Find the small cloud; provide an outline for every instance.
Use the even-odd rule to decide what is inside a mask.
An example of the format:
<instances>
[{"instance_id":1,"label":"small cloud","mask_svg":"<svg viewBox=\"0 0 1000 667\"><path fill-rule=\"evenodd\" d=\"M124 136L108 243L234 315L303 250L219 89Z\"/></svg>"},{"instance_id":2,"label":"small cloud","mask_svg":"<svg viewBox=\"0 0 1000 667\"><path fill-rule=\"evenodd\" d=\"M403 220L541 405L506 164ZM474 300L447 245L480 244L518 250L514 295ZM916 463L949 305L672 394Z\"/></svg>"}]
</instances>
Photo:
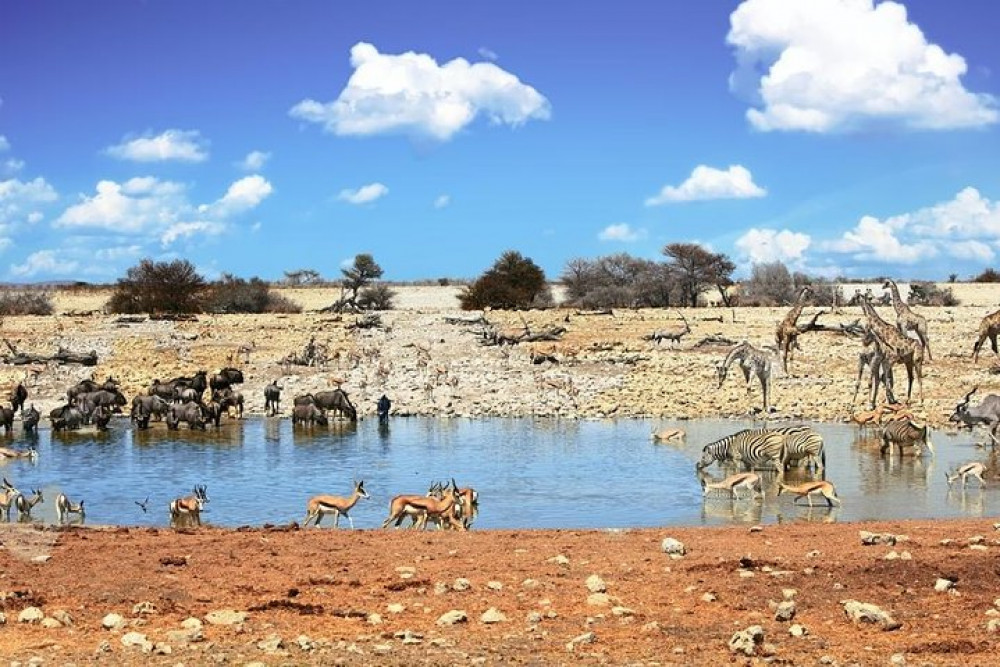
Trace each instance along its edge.
<instances>
[{"instance_id":1,"label":"small cloud","mask_svg":"<svg viewBox=\"0 0 1000 667\"><path fill-rule=\"evenodd\" d=\"M355 190L343 189L338 195L338 199L355 205L370 203L388 194L389 191L387 187L381 183L376 182L361 187Z\"/></svg>"},{"instance_id":2,"label":"small cloud","mask_svg":"<svg viewBox=\"0 0 1000 667\"><path fill-rule=\"evenodd\" d=\"M15 158L10 158L4 161L2 170L4 174L11 175L18 174L25 166L25 161Z\"/></svg>"},{"instance_id":3,"label":"small cloud","mask_svg":"<svg viewBox=\"0 0 1000 667\"><path fill-rule=\"evenodd\" d=\"M626 223L608 225L598 235L599 240L603 241L620 242L634 242L646 237L646 231L642 229L633 229Z\"/></svg>"},{"instance_id":4,"label":"small cloud","mask_svg":"<svg viewBox=\"0 0 1000 667\"><path fill-rule=\"evenodd\" d=\"M247 154L245 158L236 164L239 169L250 172L256 172L262 170L265 165L271 157L271 153L255 150Z\"/></svg>"},{"instance_id":5,"label":"small cloud","mask_svg":"<svg viewBox=\"0 0 1000 667\"><path fill-rule=\"evenodd\" d=\"M678 186L664 186L658 195L648 198L645 202L646 206L654 206L672 202L680 202L728 199L759 198L766 195L766 190L755 184L750 171L741 165L730 165L726 171L703 165L699 165L692 172L689 178Z\"/></svg>"},{"instance_id":6,"label":"small cloud","mask_svg":"<svg viewBox=\"0 0 1000 667\"><path fill-rule=\"evenodd\" d=\"M450 196L451 195L443 194L436 198L433 204L434 208L439 209L449 206L451 201Z\"/></svg>"},{"instance_id":7,"label":"small cloud","mask_svg":"<svg viewBox=\"0 0 1000 667\"><path fill-rule=\"evenodd\" d=\"M165 247L170 245L178 240L191 237L196 235L215 236L222 234L226 228L224 224L212 221L197 221L193 222L181 222L174 224L164 231L160 237L161 245Z\"/></svg>"},{"instance_id":8,"label":"small cloud","mask_svg":"<svg viewBox=\"0 0 1000 667\"><path fill-rule=\"evenodd\" d=\"M481 115L487 117L493 125L519 126L533 119L549 119L550 103L536 89L523 83L514 75L489 62L471 63L460 57L440 65L431 55L423 53L382 54L372 44L360 42L351 48L351 62L354 72L336 99L327 103L305 98L288 112L293 118L321 125L325 131L338 135L363 136L390 133L447 141Z\"/></svg>"},{"instance_id":9,"label":"small cloud","mask_svg":"<svg viewBox=\"0 0 1000 667\"><path fill-rule=\"evenodd\" d=\"M105 153L117 159L140 162L178 161L196 163L206 161L209 156L206 148L207 142L200 137L200 133L195 130L188 131L173 129L169 129L158 135L147 134L134 138L125 138L120 144L106 148Z\"/></svg>"},{"instance_id":10,"label":"small cloud","mask_svg":"<svg viewBox=\"0 0 1000 667\"><path fill-rule=\"evenodd\" d=\"M215 216L224 218L256 207L266 198L273 193L273 185L260 175L253 175L242 178L231 184L222 198L209 205L203 205L199 207L199 214Z\"/></svg>"},{"instance_id":11,"label":"small cloud","mask_svg":"<svg viewBox=\"0 0 1000 667\"><path fill-rule=\"evenodd\" d=\"M29 213L27 217L27 222L30 224L36 224L44 219L44 215L38 211L34 211Z\"/></svg>"},{"instance_id":12,"label":"small cloud","mask_svg":"<svg viewBox=\"0 0 1000 667\"><path fill-rule=\"evenodd\" d=\"M60 258L55 250L41 250L29 255L23 264L11 265L10 272L13 276L24 277L31 277L41 273L48 275L64 275L75 274L80 265L77 261Z\"/></svg>"},{"instance_id":13,"label":"small cloud","mask_svg":"<svg viewBox=\"0 0 1000 667\"><path fill-rule=\"evenodd\" d=\"M10 148L10 144L5 135L0 135L0 152L7 152Z\"/></svg>"},{"instance_id":14,"label":"small cloud","mask_svg":"<svg viewBox=\"0 0 1000 667\"><path fill-rule=\"evenodd\" d=\"M490 49L486 47L480 47L477 52L483 58L490 61L497 61L499 57L497 53Z\"/></svg>"},{"instance_id":15,"label":"small cloud","mask_svg":"<svg viewBox=\"0 0 1000 667\"><path fill-rule=\"evenodd\" d=\"M802 260L804 253L809 247L811 243L811 237L806 234L783 230L750 228L734 244L752 264L772 263L776 261L787 262L798 262Z\"/></svg>"},{"instance_id":16,"label":"small cloud","mask_svg":"<svg viewBox=\"0 0 1000 667\"><path fill-rule=\"evenodd\" d=\"M52 202L56 200L58 196L54 188L46 182L44 178L39 177L29 181L23 182L17 179L12 179L0 181L0 225L18 221L35 210L38 205Z\"/></svg>"},{"instance_id":17,"label":"small cloud","mask_svg":"<svg viewBox=\"0 0 1000 667\"><path fill-rule=\"evenodd\" d=\"M107 261L114 261L137 257L142 253L142 246L133 244L128 246L119 246L107 248L100 248L95 252L95 256L98 260Z\"/></svg>"},{"instance_id":18,"label":"small cloud","mask_svg":"<svg viewBox=\"0 0 1000 667\"><path fill-rule=\"evenodd\" d=\"M995 254L992 248L983 242L974 240L960 241L951 243L946 246L949 255L958 259L986 262L993 260Z\"/></svg>"},{"instance_id":19,"label":"small cloud","mask_svg":"<svg viewBox=\"0 0 1000 667\"><path fill-rule=\"evenodd\" d=\"M255 233L259 232L262 228L262 223L259 221L253 223L250 227L250 232Z\"/></svg>"}]
</instances>

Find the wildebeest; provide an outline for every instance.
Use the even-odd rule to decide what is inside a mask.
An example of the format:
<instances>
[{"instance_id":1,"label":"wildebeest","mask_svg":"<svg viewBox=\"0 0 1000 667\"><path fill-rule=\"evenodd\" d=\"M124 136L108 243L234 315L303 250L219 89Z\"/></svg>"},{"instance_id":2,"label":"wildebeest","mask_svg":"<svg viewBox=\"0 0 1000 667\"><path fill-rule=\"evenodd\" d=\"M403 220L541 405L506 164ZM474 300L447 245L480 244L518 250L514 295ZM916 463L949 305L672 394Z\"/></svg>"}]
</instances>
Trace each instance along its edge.
<instances>
[{"instance_id":1,"label":"wildebeest","mask_svg":"<svg viewBox=\"0 0 1000 667\"><path fill-rule=\"evenodd\" d=\"M228 388L227 389L214 391L212 395L212 400L218 403L222 412L228 412L230 408L236 408L238 416L242 420L244 407L244 399L243 394Z\"/></svg>"},{"instance_id":2,"label":"wildebeest","mask_svg":"<svg viewBox=\"0 0 1000 667\"><path fill-rule=\"evenodd\" d=\"M18 384L11 392L9 399L12 405L12 409L15 411L22 410L28 397L28 393L22 382Z\"/></svg>"},{"instance_id":3,"label":"wildebeest","mask_svg":"<svg viewBox=\"0 0 1000 667\"><path fill-rule=\"evenodd\" d=\"M292 424L295 425L300 423L309 425L314 424L322 426L329 425L325 412L312 403L294 405L292 413Z\"/></svg>"},{"instance_id":4,"label":"wildebeest","mask_svg":"<svg viewBox=\"0 0 1000 667\"><path fill-rule=\"evenodd\" d=\"M112 415L112 413L110 409L104 405L98 404L91 415L91 419L96 426L97 430L102 431L106 431Z\"/></svg>"},{"instance_id":5,"label":"wildebeest","mask_svg":"<svg viewBox=\"0 0 1000 667\"><path fill-rule=\"evenodd\" d=\"M21 412L23 428L26 433L34 433L40 420L40 413L32 404L28 410L24 410L23 407Z\"/></svg>"},{"instance_id":6,"label":"wildebeest","mask_svg":"<svg viewBox=\"0 0 1000 667\"><path fill-rule=\"evenodd\" d=\"M13 422L15 414L14 410L5 406L0 406L0 426L2 426L5 434L9 434L13 427Z\"/></svg>"},{"instance_id":7,"label":"wildebeest","mask_svg":"<svg viewBox=\"0 0 1000 667\"><path fill-rule=\"evenodd\" d=\"M189 388L195 390L199 400L208 386L207 375L207 371L201 370L191 377L178 377L170 380L166 384L171 386L175 389L174 401L179 400L179 393L177 390L183 388Z\"/></svg>"},{"instance_id":8,"label":"wildebeest","mask_svg":"<svg viewBox=\"0 0 1000 667\"><path fill-rule=\"evenodd\" d=\"M244 381L243 373L237 368L227 367L222 369L211 377L209 381L209 386L213 391L223 390L228 388L234 384L242 384Z\"/></svg>"},{"instance_id":9,"label":"wildebeest","mask_svg":"<svg viewBox=\"0 0 1000 667\"><path fill-rule=\"evenodd\" d=\"M265 403L264 407L265 413L271 416L277 415L280 409L280 395L282 388L277 383L277 379L264 388Z\"/></svg>"},{"instance_id":10,"label":"wildebeest","mask_svg":"<svg viewBox=\"0 0 1000 667\"><path fill-rule=\"evenodd\" d=\"M216 400L212 400L203 406L203 412L206 422L218 427L220 426L222 412L223 412L221 405Z\"/></svg>"},{"instance_id":11,"label":"wildebeest","mask_svg":"<svg viewBox=\"0 0 1000 667\"><path fill-rule=\"evenodd\" d=\"M84 415L86 419L91 418L95 410L99 406L107 407L110 412L120 412L122 407L128 404L124 395L116 389L113 391L103 389L78 395L76 401L77 406Z\"/></svg>"},{"instance_id":12,"label":"wildebeest","mask_svg":"<svg viewBox=\"0 0 1000 667\"><path fill-rule=\"evenodd\" d=\"M67 403L66 405L52 410L49 415L50 420L54 431L69 430L79 429L84 422L84 417L81 411L71 403Z\"/></svg>"},{"instance_id":13,"label":"wildebeest","mask_svg":"<svg viewBox=\"0 0 1000 667\"><path fill-rule=\"evenodd\" d=\"M338 412L341 416L345 416L352 421L357 421L357 412L346 393L340 389L329 391L318 392L313 395L316 406L327 411L334 410Z\"/></svg>"},{"instance_id":14,"label":"wildebeest","mask_svg":"<svg viewBox=\"0 0 1000 667\"><path fill-rule=\"evenodd\" d=\"M119 386L118 382L109 376L107 380L103 383L97 383L96 381L88 379L79 382L67 391L67 396L68 402L73 402L80 395L101 390L112 391L118 391Z\"/></svg>"},{"instance_id":15,"label":"wildebeest","mask_svg":"<svg viewBox=\"0 0 1000 667\"><path fill-rule=\"evenodd\" d=\"M389 414L391 407L391 401L384 393L377 402L377 413L380 421L384 421L388 419Z\"/></svg>"},{"instance_id":16,"label":"wildebeest","mask_svg":"<svg viewBox=\"0 0 1000 667\"><path fill-rule=\"evenodd\" d=\"M162 382L158 379L154 379L146 393L150 396L156 396L166 401L171 402L173 401L177 393L174 385Z\"/></svg>"},{"instance_id":17,"label":"wildebeest","mask_svg":"<svg viewBox=\"0 0 1000 667\"><path fill-rule=\"evenodd\" d=\"M154 416L161 419L166 415L170 408L171 403L157 395L138 395L133 398L131 412L131 419L138 424L140 428L147 428L149 419Z\"/></svg>"},{"instance_id":18,"label":"wildebeest","mask_svg":"<svg viewBox=\"0 0 1000 667\"><path fill-rule=\"evenodd\" d=\"M199 403L190 402L186 403L172 405L166 417L167 425L170 430L177 430L180 421L186 422L190 429L205 430L205 418L202 407Z\"/></svg>"}]
</instances>

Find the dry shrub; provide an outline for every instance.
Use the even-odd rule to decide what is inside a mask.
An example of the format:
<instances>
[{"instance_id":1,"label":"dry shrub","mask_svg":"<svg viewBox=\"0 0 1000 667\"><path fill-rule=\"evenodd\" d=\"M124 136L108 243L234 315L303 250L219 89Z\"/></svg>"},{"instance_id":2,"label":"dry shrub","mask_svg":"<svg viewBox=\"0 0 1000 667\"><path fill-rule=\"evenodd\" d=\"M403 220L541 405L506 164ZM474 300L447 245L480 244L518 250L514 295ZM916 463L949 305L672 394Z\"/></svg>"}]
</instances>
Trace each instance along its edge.
<instances>
[{"instance_id":1,"label":"dry shrub","mask_svg":"<svg viewBox=\"0 0 1000 667\"><path fill-rule=\"evenodd\" d=\"M0 316L39 315L51 315L54 311L50 296L45 291L2 290L0 294Z\"/></svg>"}]
</instances>

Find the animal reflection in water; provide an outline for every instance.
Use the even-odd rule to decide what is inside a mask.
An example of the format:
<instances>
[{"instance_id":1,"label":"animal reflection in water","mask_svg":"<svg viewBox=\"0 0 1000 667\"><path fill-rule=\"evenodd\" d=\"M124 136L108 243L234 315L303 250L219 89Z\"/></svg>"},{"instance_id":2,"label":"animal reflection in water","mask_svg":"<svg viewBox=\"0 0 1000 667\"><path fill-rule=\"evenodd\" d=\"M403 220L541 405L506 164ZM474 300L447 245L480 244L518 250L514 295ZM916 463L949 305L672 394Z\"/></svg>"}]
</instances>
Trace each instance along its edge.
<instances>
[{"instance_id":1,"label":"animal reflection in water","mask_svg":"<svg viewBox=\"0 0 1000 667\"><path fill-rule=\"evenodd\" d=\"M702 516L703 520L710 518L722 519L727 522L760 523L762 519L763 502L767 494L765 489L773 485L777 477L776 473L760 472L744 472L732 474L718 481L700 470L698 474L703 493Z\"/></svg>"},{"instance_id":2,"label":"animal reflection in water","mask_svg":"<svg viewBox=\"0 0 1000 667\"><path fill-rule=\"evenodd\" d=\"M874 495L882 493L902 483L908 488L917 489L926 489L930 483L930 477L935 469L935 456L915 456L919 449L915 447L905 447L902 456L883 455L879 452L884 444L880 433L866 434L859 430L851 444L852 448L860 454L859 459L858 479L860 486L859 491L864 495Z\"/></svg>"}]
</instances>

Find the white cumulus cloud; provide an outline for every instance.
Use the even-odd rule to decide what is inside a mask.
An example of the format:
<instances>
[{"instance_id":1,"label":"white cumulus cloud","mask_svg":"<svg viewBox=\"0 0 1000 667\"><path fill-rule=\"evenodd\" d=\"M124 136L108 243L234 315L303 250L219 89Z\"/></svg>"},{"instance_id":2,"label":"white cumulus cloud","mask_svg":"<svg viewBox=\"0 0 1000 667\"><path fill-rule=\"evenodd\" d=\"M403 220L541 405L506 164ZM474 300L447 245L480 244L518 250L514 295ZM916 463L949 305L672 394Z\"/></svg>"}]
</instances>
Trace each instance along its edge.
<instances>
[{"instance_id":1,"label":"white cumulus cloud","mask_svg":"<svg viewBox=\"0 0 1000 667\"><path fill-rule=\"evenodd\" d=\"M766 190L754 183L751 172L741 165L732 165L723 170L699 164L684 182L677 186L665 185L657 195L649 198L645 202L647 206L661 205L670 202L679 202L724 199L758 198L766 195Z\"/></svg>"},{"instance_id":2,"label":"white cumulus cloud","mask_svg":"<svg viewBox=\"0 0 1000 667\"><path fill-rule=\"evenodd\" d=\"M199 213L211 215L225 218L256 207L266 198L273 193L273 185L260 175L251 175L243 178L231 184L223 197L212 204L199 207Z\"/></svg>"},{"instance_id":3,"label":"white cumulus cloud","mask_svg":"<svg viewBox=\"0 0 1000 667\"><path fill-rule=\"evenodd\" d=\"M10 144L8 140L5 135L0 135L0 152L7 152L10 148Z\"/></svg>"},{"instance_id":4,"label":"white cumulus cloud","mask_svg":"<svg viewBox=\"0 0 1000 667\"><path fill-rule=\"evenodd\" d=\"M523 83L514 75L489 62L471 63L460 57L440 65L431 55L419 53L382 54L370 43L359 42L351 48L351 64L355 69L346 86L334 101L324 103L309 98L300 102L290 110L291 117L322 125L326 131L339 135L364 135L398 133L446 141L482 114L495 124L520 125L532 119L547 119L550 115L549 101L532 87Z\"/></svg>"},{"instance_id":5,"label":"white cumulus cloud","mask_svg":"<svg viewBox=\"0 0 1000 667\"><path fill-rule=\"evenodd\" d=\"M758 130L845 131L873 123L894 123L908 128L943 129L984 126L998 121L996 97L966 90L961 81L968 68L962 55L946 53L939 45L928 42L920 27L909 21L905 7L897 2L864 0L746 0L731 14L727 42L736 49L737 69L730 78L730 86L736 93L753 96L755 107L746 111L749 122Z\"/></svg>"},{"instance_id":6,"label":"white cumulus cloud","mask_svg":"<svg viewBox=\"0 0 1000 667\"><path fill-rule=\"evenodd\" d=\"M373 202L382 197L388 194L389 190L384 184L377 182L365 185L355 190L347 189L343 189L338 195L338 199L353 204L364 204Z\"/></svg>"},{"instance_id":7,"label":"white cumulus cloud","mask_svg":"<svg viewBox=\"0 0 1000 667\"><path fill-rule=\"evenodd\" d=\"M31 277L40 273L51 275L74 275L80 267L79 261L61 257L57 251L51 250L41 250L30 254L22 264L15 264L10 266L10 274L19 277Z\"/></svg>"},{"instance_id":8,"label":"white cumulus cloud","mask_svg":"<svg viewBox=\"0 0 1000 667\"><path fill-rule=\"evenodd\" d=\"M917 234L932 237L962 239L971 239L991 237L1000 240L1000 203L991 201L982 195L976 188L966 187L951 200L909 214L907 220Z\"/></svg>"},{"instance_id":9,"label":"white cumulus cloud","mask_svg":"<svg viewBox=\"0 0 1000 667\"><path fill-rule=\"evenodd\" d=\"M761 228L750 228L735 243L736 248L753 264L770 263L778 261L784 262L798 263L804 258L804 254L811 244L811 237L807 234L784 230Z\"/></svg>"},{"instance_id":10,"label":"white cumulus cloud","mask_svg":"<svg viewBox=\"0 0 1000 667\"><path fill-rule=\"evenodd\" d=\"M144 162L177 161L198 163L208 159L207 144L196 130L187 130L169 129L157 135L147 133L141 136L132 138L127 137L120 143L105 149L105 153L118 159L131 161Z\"/></svg>"},{"instance_id":11,"label":"white cumulus cloud","mask_svg":"<svg viewBox=\"0 0 1000 667\"><path fill-rule=\"evenodd\" d=\"M255 150L247 154L241 161L237 163L237 167L244 171L253 172L257 172L262 170L271 157L271 153Z\"/></svg>"},{"instance_id":12,"label":"white cumulus cloud","mask_svg":"<svg viewBox=\"0 0 1000 667\"><path fill-rule=\"evenodd\" d=\"M849 254L857 261L877 261L890 263L913 264L919 261L935 257L939 252L934 244L925 240L916 240L908 244L899 238L899 233L904 230L906 223L906 216L898 216L881 221L872 216L863 216L854 228L845 232L840 239L827 243L826 248L834 252Z\"/></svg>"},{"instance_id":13,"label":"white cumulus cloud","mask_svg":"<svg viewBox=\"0 0 1000 667\"><path fill-rule=\"evenodd\" d=\"M644 229L634 229L628 223L610 224L598 233L598 237L601 241L624 242L635 242L645 237L646 233Z\"/></svg>"},{"instance_id":14,"label":"white cumulus cloud","mask_svg":"<svg viewBox=\"0 0 1000 667\"><path fill-rule=\"evenodd\" d=\"M0 181L0 224L6 224L19 221L32 213L38 205L55 201L58 196L55 190L44 178L39 177L29 181L22 181L15 179Z\"/></svg>"}]
</instances>

